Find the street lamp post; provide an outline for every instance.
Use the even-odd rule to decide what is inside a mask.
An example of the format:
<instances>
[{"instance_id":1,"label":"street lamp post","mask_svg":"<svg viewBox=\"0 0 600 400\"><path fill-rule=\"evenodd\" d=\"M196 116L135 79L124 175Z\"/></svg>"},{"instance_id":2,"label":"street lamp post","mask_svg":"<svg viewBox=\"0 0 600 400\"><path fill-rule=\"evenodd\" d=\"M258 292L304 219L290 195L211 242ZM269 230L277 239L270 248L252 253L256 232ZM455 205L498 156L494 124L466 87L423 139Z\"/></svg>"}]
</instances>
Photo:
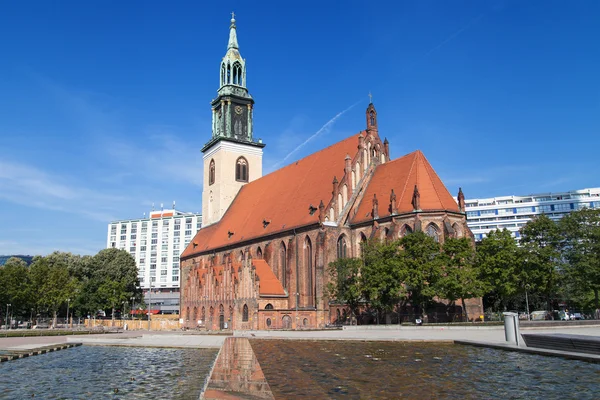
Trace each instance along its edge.
<instances>
[{"instance_id":1,"label":"street lamp post","mask_svg":"<svg viewBox=\"0 0 600 400\"><path fill-rule=\"evenodd\" d=\"M526 304L527 320L530 321L529 305L528 300L528 290L530 289L530 285L528 284L525 285Z\"/></svg>"},{"instance_id":2,"label":"street lamp post","mask_svg":"<svg viewBox=\"0 0 600 400\"><path fill-rule=\"evenodd\" d=\"M133 311L135 307L135 302L134 304L135 297L131 297L131 301L129 305L129 311L130 319L133 320Z\"/></svg>"},{"instance_id":3,"label":"street lamp post","mask_svg":"<svg viewBox=\"0 0 600 400\"><path fill-rule=\"evenodd\" d=\"M70 298L68 298L67 301L67 328L69 328L69 320Z\"/></svg>"},{"instance_id":4,"label":"street lamp post","mask_svg":"<svg viewBox=\"0 0 600 400\"><path fill-rule=\"evenodd\" d=\"M5 327L6 325L6 330L10 329L9 328L9 319L8 315L9 311L9 307L11 307L11 304L7 303L6 315L5 318L6 323Z\"/></svg>"},{"instance_id":5,"label":"street lamp post","mask_svg":"<svg viewBox=\"0 0 600 400\"><path fill-rule=\"evenodd\" d=\"M151 302L152 280L152 276L150 277L149 286L148 307L148 329L150 332L151 328Z\"/></svg>"}]
</instances>

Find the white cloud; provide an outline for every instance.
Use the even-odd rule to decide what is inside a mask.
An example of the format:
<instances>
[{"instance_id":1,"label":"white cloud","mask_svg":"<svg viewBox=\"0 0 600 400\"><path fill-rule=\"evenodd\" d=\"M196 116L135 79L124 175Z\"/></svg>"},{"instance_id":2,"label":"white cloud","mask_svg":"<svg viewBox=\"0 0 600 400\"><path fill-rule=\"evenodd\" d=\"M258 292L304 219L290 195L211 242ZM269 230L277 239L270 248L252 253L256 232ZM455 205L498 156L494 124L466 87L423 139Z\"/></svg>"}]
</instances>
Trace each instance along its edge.
<instances>
[{"instance_id":1,"label":"white cloud","mask_svg":"<svg viewBox=\"0 0 600 400\"><path fill-rule=\"evenodd\" d=\"M111 213L116 203L127 201L127 197L108 194L108 192L88 188L68 181L73 177L63 177L54 175L33 166L21 163L6 161L0 161L0 199L21 205L37 208L78 214L90 219L105 221L113 218Z\"/></svg>"}]
</instances>

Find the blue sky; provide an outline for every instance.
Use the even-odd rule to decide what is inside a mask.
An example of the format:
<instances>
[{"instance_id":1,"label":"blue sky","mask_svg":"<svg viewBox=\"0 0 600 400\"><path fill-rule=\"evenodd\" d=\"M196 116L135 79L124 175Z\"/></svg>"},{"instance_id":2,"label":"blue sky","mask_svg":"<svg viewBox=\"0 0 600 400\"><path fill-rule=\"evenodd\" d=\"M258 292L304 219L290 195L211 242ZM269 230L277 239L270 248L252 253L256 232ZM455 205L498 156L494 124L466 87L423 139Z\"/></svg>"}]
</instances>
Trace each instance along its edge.
<instances>
[{"instance_id":1,"label":"blue sky","mask_svg":"<svg viewBox=\"0 0 600 400\"><path fill-rule=\"evenodd\" d=\"M240 50L247 63L247 85L256 101L254 133L265 141L264 170L268 172L329 145L364 128L369 90L378 111L380 134L389 139L393 158L420 148L454 195L461 185L467 198L568 190L600 186L597 158L600 145L600 24L600 1L525 1L261 2L235 1L226 3L137 1L62 1L56 2L30 1L1 3L0 22L0 254L45 254L57 249L91 255L105 246L107 225L112 220L140 217L153 203L169 205L175 200L179 210L200 212L203 175L200 148L210 139L210 102L218 90L219 62L225 53L231 10L236 12ZM292 152L343 110L347 110L298 151Z\"/></svg>"}]
</instances>

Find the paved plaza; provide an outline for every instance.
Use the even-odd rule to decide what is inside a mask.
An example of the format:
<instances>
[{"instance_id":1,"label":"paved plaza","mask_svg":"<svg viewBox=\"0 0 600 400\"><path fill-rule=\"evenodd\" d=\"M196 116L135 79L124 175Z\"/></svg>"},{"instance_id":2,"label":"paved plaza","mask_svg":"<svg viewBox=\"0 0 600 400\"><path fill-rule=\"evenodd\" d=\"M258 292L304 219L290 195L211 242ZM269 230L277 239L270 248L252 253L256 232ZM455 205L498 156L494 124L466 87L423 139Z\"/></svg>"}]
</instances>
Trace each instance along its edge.
<instances>
[{"instance_id":1,"label":"paved plaza","mask_svg":"<svg viewBox=\"0 0 600 400\"><path fill-rule=\"evenodd\" d=\"M239 337L270 339L318 340L364 340L375 341L379 340L404 341L472 341L481 343L498 344L505 344L504 326L438 326L434 325L418 326L370 326L351 327L341 330L289 331L235 331L232 336ZM123 333L58 336L47 336L0 338L0 350L10 350L29 349L48 345L75 342L87 345L110 345L154 347L201 348L219 348L228 336L195 332L127 331ZM572 334L600 336L600 324L591 326L562 326L538 328L521 328L521 333L568 333Z\"/></svg>"}]
</instances>

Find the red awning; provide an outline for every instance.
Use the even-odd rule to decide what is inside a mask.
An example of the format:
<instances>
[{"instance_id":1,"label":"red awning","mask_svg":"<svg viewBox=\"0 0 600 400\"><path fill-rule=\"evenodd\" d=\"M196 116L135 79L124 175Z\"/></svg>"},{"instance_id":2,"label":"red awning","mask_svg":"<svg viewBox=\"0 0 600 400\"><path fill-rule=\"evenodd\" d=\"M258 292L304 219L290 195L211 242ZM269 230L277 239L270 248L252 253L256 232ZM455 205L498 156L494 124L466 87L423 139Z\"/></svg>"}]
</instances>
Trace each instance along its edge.
<instances>
[{"instance_id":1,"label":"red awning","mask_svg":"<svg viewBox=\"0 0 600 400\"><path fill-rule=\"evenodd\" d=\"M131 313L132 314L136 315L139 314L146 314L148 313L147 310L132 310ZM151 310L150 313L153 314L159 314L159 311L161 310Z\"/></svg>"}]
</instances>

